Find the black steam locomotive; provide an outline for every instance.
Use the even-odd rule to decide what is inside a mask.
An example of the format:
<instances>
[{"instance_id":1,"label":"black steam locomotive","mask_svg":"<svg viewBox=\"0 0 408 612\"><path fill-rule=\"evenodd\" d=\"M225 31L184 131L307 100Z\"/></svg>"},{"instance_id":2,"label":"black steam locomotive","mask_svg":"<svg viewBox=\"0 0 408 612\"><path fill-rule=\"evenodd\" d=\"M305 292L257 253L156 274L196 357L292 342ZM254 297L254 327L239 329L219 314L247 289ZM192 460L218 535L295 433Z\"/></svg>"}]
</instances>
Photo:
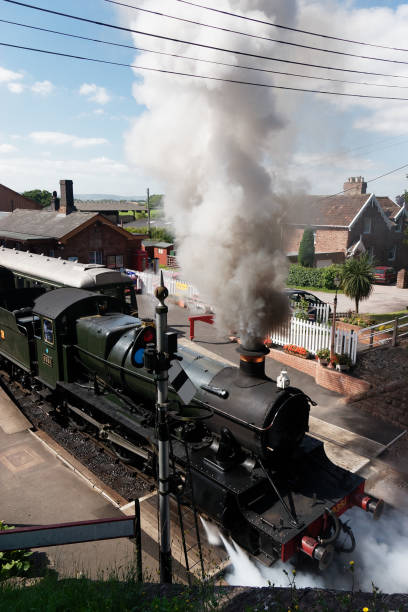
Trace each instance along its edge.
<instances>
[{"instance_id":1,"label":"black steam locomotive","mask_svg":"<svg viewBox=\"0 0 408 612\"><path fill-rule=\"evenodd\" d=\"M322 569L328 565L341 540L340 535L344 530L354 545L351 529L338 517L354 504L375 515L380 514L382 502L364 493L364 480L332 463L325 454L322 443L307 435L310 400L301 390L291 387L281 389L264 373L265 349L262 345L249 350L241 347L239 367L230 367L184 348L169 357L178 359L197 391L191 403L184 407L176 392L176 380L170 390L170 418L171 446L175 469L172 479L173 491L181 492L184 503L191 503L193 493L198 509L227 531L248 552L267 562L280 558L285 562L298 553L317 560ZM145 368L145 351L155 343L155 329L153 323L124 314L122 302L112 297L78 289L58 289L39 295L38 288L24 288L2 293L0 312L0 367L24 384L35 386L48 395L62 418L85 424L114 449L118 456L154 477L157 473L157 448L155 410L156 391L154 374Z\"/></svg>"}]
</instances>

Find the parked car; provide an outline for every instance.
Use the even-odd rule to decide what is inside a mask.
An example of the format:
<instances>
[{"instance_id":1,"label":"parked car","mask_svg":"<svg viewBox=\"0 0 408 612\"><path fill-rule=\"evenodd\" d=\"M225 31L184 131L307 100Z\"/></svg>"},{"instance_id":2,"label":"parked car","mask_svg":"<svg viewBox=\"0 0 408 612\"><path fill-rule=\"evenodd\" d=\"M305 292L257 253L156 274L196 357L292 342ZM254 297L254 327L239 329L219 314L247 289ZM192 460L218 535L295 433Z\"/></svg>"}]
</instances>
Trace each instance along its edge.
<instances>
[{"instance_id":1,"label":"parked car","mask_svg":"<svg viewBox=\"0 0 408 612\"><path fill-rule=\"evenodd\" d=\"M385 266L377 266L374 270L374 274L375 282L381 284L391 284L395 282L397 278L397 274L394 268Z\"/></svg>"},{"instance_id":2,"label":"parked car","mask_svg":"<svg viewBox=\"0 0 408 612\"><path fill-rule=\"evenodd\" d=\"M307 313L308 319L312 321L316 321L317 317L317 305L326 305L326 302L323 301L316 296L307 291L303 290L293 289L286 289L285 292L288 298L290 304L295 314L300 311L300 305L302 301L308 303ZM329 306L329 319L331 315L331 310Z\"/></svg>"}]
</instances>

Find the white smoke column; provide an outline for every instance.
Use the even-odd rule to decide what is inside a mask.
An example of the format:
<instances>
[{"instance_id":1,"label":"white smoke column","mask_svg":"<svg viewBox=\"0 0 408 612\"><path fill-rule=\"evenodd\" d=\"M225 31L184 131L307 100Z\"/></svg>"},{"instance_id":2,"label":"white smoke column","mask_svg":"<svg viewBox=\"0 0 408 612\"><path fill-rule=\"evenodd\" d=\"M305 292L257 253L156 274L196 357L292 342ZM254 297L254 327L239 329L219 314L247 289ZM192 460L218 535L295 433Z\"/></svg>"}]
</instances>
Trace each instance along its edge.
<instances>
[{"instance_id":1,"label":"white smoke column","mask_svg":"<svg viewBox=\"0 0 408 612\"><path fill-rule=\"evenodd\" d=\"M373 520L371 516L356 507L341 516L343 521L349 521L355 535L357 544L355 552L337 554L332 565L323 573L302 570L297 570L295 578L292 574L293 566L289 563L285 564L279 561L269 568L251 560L245 552L233 542L229 541L220 533L214 533L215 526L212 526L210 543L218 545L221 540L231 560L231 566L226 576L228 584L243 586L265 586L272 585L286 588L293 579L296 587L301 588L308 587L347 590L351 590L354 581L354 589L371 593L373 585L385 593L408 593L408 566L406 552L408 548L408 520L406 516L392 509L387 509L379 522ZM350 560L354 562L354 573L351 572Z\"/></svg>"},{"instance_id":2,"label":"white smoke column","mask_svg":"<svg viewBox=\"0 0 408 612\"><path fill-rule=\"evenodd\" d=\"M279 137L284 124L277 109L274 90L144 72L135 72L143 79L134 84L133 93L138 103L146 106L145 112L133 122L131 132L125 137L129 159L159 181L164 188L166 215L173 221L177 240L177 256L184 275L197 286L201 294L215 307L218 327L224 330L233 328L243 335L263 337L269 329L287 316L287 304L281 293L287 274L286 258L280 251L280 220L291 196L288 187L271 175L267 168L287 154ZM244 37L137 13L131 27L168 36L258 54L273 55L276 49L273 43ZM225 78L274 83L272 76L225 67L142 53L134 59L139 65ZM224 0L221 8L260 19L294 24L296 0ZM212 14L186 5L150 1L137 3L153 10L161 9L179 16L271 37L271 27ZM167 41L147 41L144 37L134 35L135 44L164 51L236 64L261 65L258 60Z\"/></svg>"}]
</instances>

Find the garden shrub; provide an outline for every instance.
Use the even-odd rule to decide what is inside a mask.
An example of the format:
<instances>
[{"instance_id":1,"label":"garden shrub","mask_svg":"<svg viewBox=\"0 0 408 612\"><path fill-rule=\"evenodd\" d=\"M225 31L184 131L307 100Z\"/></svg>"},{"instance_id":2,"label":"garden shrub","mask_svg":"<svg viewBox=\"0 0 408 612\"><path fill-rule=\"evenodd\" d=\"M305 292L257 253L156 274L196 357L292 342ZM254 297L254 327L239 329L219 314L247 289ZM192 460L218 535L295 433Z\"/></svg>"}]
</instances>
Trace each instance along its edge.
<instances>
[{"instance_id":1,"label":"garden shrub","mask_svg":"<svg viewBox=\"0 0 408 612\"><path fill-rule=\"evenodd\" d=\"M312 287L326 289L335 289L334 279L340 272L342 266L334 264L330 266L322 268L310 268L301 266L298 264L292 264L289 269L289 273L287 283L289 285L299 287Z\"/></svg>"}]
</instances>

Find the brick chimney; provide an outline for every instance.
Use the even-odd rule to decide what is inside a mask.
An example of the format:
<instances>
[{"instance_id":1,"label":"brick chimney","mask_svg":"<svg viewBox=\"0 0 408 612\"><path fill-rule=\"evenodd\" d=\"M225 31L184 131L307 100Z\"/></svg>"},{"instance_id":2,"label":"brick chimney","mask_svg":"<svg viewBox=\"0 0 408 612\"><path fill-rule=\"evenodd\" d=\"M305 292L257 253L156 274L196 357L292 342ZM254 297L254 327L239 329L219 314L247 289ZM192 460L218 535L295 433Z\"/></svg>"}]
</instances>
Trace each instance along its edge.
<instances>
[{"instance_id":1,"label":"brick chimney","mask_svg":"<svg viewBox=\"0 0 408 612\"><path fill-rule=\"evenodd\" d=\"M59 213L67 215L77 210L74 205L73 188L73 180L60 180L60 192L61 196L60 200Z\"/></svg>"},{"instance_id":2,"label":"brick chimney","mask_svg":"<svg viewBox=\"0 0 408 612\"><path fill-rule=\"evenodd\" d=\"M351 195L351 196L355 195L366 194L367 184L364 180L364 177L358 176L360 177L351 177L343 184L344 195Z\"/></svg>"}]
</instances>

